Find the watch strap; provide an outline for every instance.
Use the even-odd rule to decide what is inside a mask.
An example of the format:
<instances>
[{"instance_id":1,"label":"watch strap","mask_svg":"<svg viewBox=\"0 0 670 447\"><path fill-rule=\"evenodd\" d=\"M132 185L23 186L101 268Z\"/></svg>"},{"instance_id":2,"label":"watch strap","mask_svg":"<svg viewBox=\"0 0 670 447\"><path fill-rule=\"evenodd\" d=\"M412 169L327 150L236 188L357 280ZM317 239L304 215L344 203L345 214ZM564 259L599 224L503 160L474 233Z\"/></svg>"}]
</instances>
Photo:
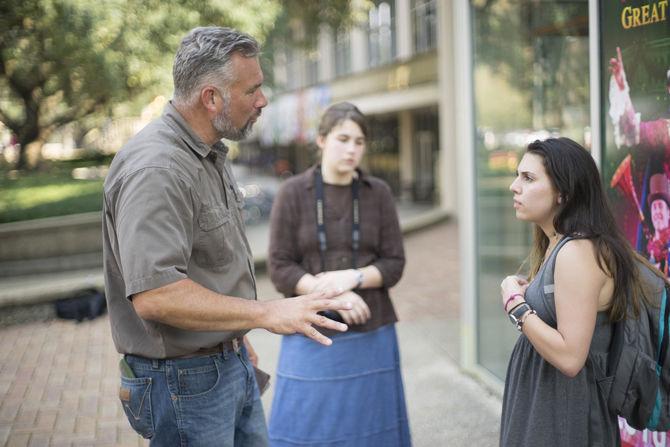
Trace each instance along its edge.
<instances>
[{"instance_id":1,"label":"watch strap","mask_svg":"<svg viewBox=\"0 0 670 447\"><path fill-rule=\"evenodd\" d=\"M530 305L526 302L524 301L520 303L519 303L511 309L508 313L509 317L514 317L515 320L517 320L527 311L531 309Z\"/></svg>"},{"instance_id":2,"label":"watch strap","mask_svg":"<svg viewBox=\"0 0 670 447\"><path fill-rule=\"evenodd\" d=\"M527 312L533 310L528 303L524 301L513 308L508 314L510 321L520 330L519 322L522 316Z\"/></svg>"},{"instance_id":3,"label":"watch strap","mask_svg":"<svg viewBox=\"0 0 670 447\"><path fill-rule=\"evenodd\" d=\"M355 269L355 271L357 274L357 283L354 288L355 289L359 288L362 286L364 278L364 275L362 271L357 269Z\"/></svg>"}]
</instances>

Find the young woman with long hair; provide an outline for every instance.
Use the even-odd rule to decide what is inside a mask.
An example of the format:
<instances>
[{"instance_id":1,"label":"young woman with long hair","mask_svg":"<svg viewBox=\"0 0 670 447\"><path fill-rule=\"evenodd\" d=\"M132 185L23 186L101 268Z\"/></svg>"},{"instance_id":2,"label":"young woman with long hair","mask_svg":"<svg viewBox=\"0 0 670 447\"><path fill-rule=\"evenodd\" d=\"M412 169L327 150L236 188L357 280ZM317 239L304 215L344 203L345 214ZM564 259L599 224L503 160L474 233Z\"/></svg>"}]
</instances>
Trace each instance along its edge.
<instances>
[{"instance_id":1,"label":"young woman with long hair","mask_svg":"<svg viewBox=\"0 0 670 447\"><path fill-rule=\"evenodd\" d=\"M521 334L512 353L506 376L500 439L501 446L620 446L617 416L607 409L608 382L605 375L613 322L638 312L647 289L637 264L640 259L623 236L608 205L595 162L585 149L570 139L559 138L531 143L518 166L517 175L510 187L517 219L535 224L535 236L530 258L528 278L518 275L507 276L501 283L502 306Z\"/></svg>"}]
</instances>

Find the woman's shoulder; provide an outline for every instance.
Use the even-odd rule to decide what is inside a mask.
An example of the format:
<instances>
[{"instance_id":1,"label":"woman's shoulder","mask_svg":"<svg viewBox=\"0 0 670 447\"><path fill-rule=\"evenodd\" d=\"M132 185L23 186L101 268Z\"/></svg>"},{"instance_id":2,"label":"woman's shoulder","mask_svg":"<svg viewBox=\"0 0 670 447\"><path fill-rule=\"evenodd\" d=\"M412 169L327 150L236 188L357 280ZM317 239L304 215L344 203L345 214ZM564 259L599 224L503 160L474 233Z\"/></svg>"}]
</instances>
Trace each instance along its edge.
<instances>
[{"instance_id":1,"label":"woman's shoulder","mask_svg":"<svg viewBox=\"0 0 670 447\"><path fill-rule=\"evenodd\" d=\"M386 181L378 177L365 173L364 172L361 178L363 182L367 185L373 190L381 192L391 194L391 189Z\"/></svg>"},{"instance_id":2,"label":"woman's shoulder","mask_svg":"<svg viewBox=\"0 0 670 447\"><path fill-rule=\"evenodd\" d=\"M576 237L566 241L556 255L556 267L560 269L566 269L577 272L586 273L591 272L596 273L598 272L603 273L598 262L595 243L591 239L580 237Z\"/></svg>"},{"instance_id":3,"label":"woman's shoulder","mask_svg":"<svg viewBox=\"0 0 670 447\"><path fill-rule=\"evenodd\" d=\"M594 243L591 239L579 237L572 237L564 243L557 254L557 260L571 260L577 258L581 259L586 258L593 258L595 261L595 253L594 251L595 247Z\"/></svg>"},{"instance_id":4,"label":"woman's shoulder","mask_svg":"<svg viewBox=\"0 0 670 447\"><path fill-rule=\"evenodd\" d=\"M280 191L288 191L295 192L304 189L308 185L310 180L310 176L312 169L310 169L294 175L282 181L280 187Z\"/></svg>"}]
</instances>

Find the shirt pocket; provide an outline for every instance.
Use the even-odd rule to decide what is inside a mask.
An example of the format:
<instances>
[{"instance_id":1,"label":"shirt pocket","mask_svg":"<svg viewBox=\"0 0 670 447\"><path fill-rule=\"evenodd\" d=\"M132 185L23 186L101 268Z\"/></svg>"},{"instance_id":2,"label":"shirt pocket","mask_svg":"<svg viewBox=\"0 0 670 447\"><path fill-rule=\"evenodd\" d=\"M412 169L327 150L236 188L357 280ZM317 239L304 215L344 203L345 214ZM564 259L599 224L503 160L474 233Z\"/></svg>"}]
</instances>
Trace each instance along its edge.
<instances>
[{"instance_id":1,"label":"shirt pocket","mask_svg":"<svg viewBox=\"0 0 670 447\"><path fill-rule=\"evenodd\" d=\"M235 234L235 230L230 210L223 205L210 206L204 205L198 217L198 232L194 246L193 257L197 264L204 267L221 269L231 262L233 258L235 245L234 242Z\"/></svg>"}]
</instances>

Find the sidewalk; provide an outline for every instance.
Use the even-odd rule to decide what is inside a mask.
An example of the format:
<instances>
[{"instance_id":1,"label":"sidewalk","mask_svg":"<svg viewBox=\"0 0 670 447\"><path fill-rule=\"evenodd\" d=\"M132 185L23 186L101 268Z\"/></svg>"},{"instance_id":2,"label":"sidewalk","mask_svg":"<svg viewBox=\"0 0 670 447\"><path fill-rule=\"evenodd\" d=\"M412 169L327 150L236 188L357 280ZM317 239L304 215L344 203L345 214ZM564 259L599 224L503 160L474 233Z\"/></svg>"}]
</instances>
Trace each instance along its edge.
<instances>
[{"instance_id":1,"label":"sidewalk","mask_svg":"<svg viewBox=\"0 0 670 447\"><path fill-rule=\"evenodd\" d=\"M148 444L131 431L116 397L118 392L117 355L111 339L108 318L78 324L56 320L0 328L0 446L143 446ZM415 446L458 446L462 445L495 446L498 442L500 400L457 368L459 327L458 234L456 223L448 221L406 236L407 266L402 281L391 291L400 319L398 329L410 423ZM260 367L272 373L278 356L279 337L257 329L249 335L260 357ZM259 296L265 299L278 297L266 275L261 274L258 279ZM267 412L273 391L272 386L263 398Z\"/></svg>"}]
</instances>

